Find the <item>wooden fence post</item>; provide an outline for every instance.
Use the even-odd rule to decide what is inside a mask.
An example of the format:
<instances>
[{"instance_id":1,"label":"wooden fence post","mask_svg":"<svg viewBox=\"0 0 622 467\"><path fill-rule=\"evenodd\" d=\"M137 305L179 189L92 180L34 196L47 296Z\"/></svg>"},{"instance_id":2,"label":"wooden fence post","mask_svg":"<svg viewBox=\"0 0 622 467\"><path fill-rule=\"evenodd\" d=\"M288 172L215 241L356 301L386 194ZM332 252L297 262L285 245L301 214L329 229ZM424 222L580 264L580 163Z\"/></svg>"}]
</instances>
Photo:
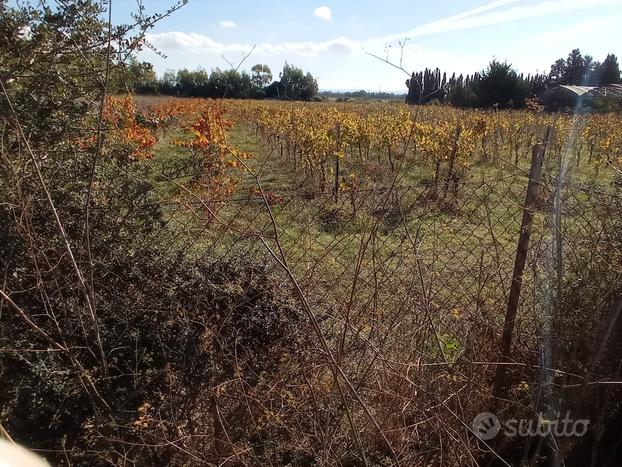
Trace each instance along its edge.
<instances>
[{"instance_id":1,"label":"wooden fence post","mask_svg":"<svg viewBox=\"0 0 622 467\"><path fill-rule=\"evenodd\" d=\"M499 355L493 389L493 396L499 398L506 397L508 390L508 384L506 376L506 363L510 362L510 357L513 334L519 302L523 279L523 275L528 253L529 242L532 230L533 219L536 208L536 204L544 157L551 132L550 125L546 130L544 141L533 146L532 159L526 196L524 206L511 286L500 345Z\"/></svg>"},{"instance_id":2,"label":"wooden fence post","mask_svg":"<svg viewBox=\"0 0 622 467\"><path fill-rule=\"evenodd\" d=\"M334 202L338 204L339 191L340 185L339 181L340 173L340 154L338 150L335 154L334 179ZM340 125L337 125L336 132L337 146L339 150L341 146L341 132Z\"/></svg>"},{"instance_id":3,"label":"wooden fence post","mask_svg":"<svg viewBox=\"0 0 622 467\"><path fill-rule=\"evenodd\" d=\"M461 127L462 126L458 125L455 131L454 140L450 156L448 170L445 179L442 198L445 199L448 191L449 185L453 172L455 161L457 154L460 137L461 131Z\"/></svg>"},{"instance_id":4,"label":"wooden fence post","mask_svg":"<svg viewBox=\"0 0 622 467\"><path fill-rule=\"evenodd\" d=\"M335 164L334 193L334 202L338 204L339 190L340 186L339 182L340 172L340 157L337 153L337 155L335 155Z\"/></svg>"}]
</instances>

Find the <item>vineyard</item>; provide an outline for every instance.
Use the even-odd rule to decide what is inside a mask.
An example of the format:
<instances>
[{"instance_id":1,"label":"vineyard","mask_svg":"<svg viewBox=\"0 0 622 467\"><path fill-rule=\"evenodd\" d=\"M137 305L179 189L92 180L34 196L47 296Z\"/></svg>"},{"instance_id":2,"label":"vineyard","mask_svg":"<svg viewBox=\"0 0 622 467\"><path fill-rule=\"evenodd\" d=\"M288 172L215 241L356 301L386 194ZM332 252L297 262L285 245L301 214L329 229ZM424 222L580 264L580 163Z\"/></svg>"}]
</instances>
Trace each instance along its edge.
<instances>
[{"instance_id":1,"label":"vineyard","mask_svg":"<svg viewBox=\"0 0 622 467\"><path fill-rule=\"evenodd\" d=\"M27 465L6 456L31 456L39 466L200 466L616 467L622 457L622 75L608 34L615 30L615 2L543 2L531 5L503 0L480 5L357 4L313 7L307 3L230 5L186 0L119 2L111 0L0 1L0 466ZM577 48L553 63L549 73L523 74L541 66L587 30L576 19L589 18L591 56ZM407 103L391 92L321 92L341 83L383 90L408 88ZM471 74L490 49L517 54ZM429 60L457 68L414 70ZM391 14L400 15L409 31L402 39ZM291 63L299 58L310 72Z\"/></svg>"},{"instance_id":2,"label":"vineyard","mask_svg":"<svg viewBox=\"0 0 622 467\"><path fill-rule=\"evenodd\" d=\"M580 463L594 455L585 445L560 436L542 445L536 438L479 440L470 425L476 414L492 410L506 418L529 419L569 412L609 428L608 435L589 435L605 445L617 436L615 394L620 346L615 307L619 301L622 242L622 118L614 114L546 114L536 105L525 111L461 110L450 107L393 104L184 99L119 96L107 97L101 111L102 138L80 129L72 134L68 145L79 155L102 154L95 166L88 157L38 159L21 167L24 174L11 193L10 216L18 227L6 245L31 245L18 256L26 266L5 277L16 318L9 324L26 338L14 343L39 355L32 362L18 358L6 361L7 374L28 374L34 381L67 354L70 370L39 389L8 411L9 429L60 460L150 463L165 461L172 465L480 465L485 460L506 466L550 453ZM43 211L47 198L35 197L31 206L24 193L38 193L35 167L56 187L50 202L58 215L39 231L29 221ZM32 411L67 435L60 443L25 423ZM90 180L86 207L75 200L77 179ZM66 245L44 235L63 220ZM68 281L75 270L84 271L85 296ZM90 113L80 128L96 128L98 115ZM41 339L57 351L39 354L35 346ZM595 403L603 400L612 401L606 409ZM77 252L72 263L65 251ZM34 298L28 290L44 290Z\"/></svg>"},{"instance_id":3,"label":"vineyard","mask_svg":"<svg viewBox=\"0 0 622 467\"><path fill-rule=\"evenodd\" d=\"M567 115L542 113L536 106L528 111L467 111L435 106L415 107L378 103L302 103L246 101L142 100L138 106L154 139L129 139L163 188L166 224L157 234L165 245L175 244L192 255L233 262L246 257L266 266L263 275L280 277L277 288L294 297L311 325L307 336L318 353L265 383L282 391L251 392L258 400L251 413L271 434L285 430L292 439L302 435L307 450L321 456L345 446L359 460L371 451L371 463L415 465L432 462L466 464L484 452L499 458L521 456L506 446L475 443L467 427L474 415L490 408L492 390L507 417L528 418L541 411L590 410L572 400L587 378L610 378L614 353L594 357L595 345L608 325L610 294L619 286L622 147L622 119L615 115ZM519 297L512 298L514 285L525 211L533 215L520 278ZM312 409L312 436L291 426L312 402L319 407L334 407L327 419ZM517 300L506 355L500 347L510 301ZM241 389L224 384L219 398L235 401ZM564 455L581 452L561 438L558 450ZM611 390L594 384L589 397L607 397ZM542 170L535 181L533 159L540 153ZM530 179L536 182L533 203L528 205ZM585 376L585 366L594 365L600 375ZM241 441L226 452L243 452L246 445ZM442 445L448 433L461 442Z\"/></svg>"}]
</instances>

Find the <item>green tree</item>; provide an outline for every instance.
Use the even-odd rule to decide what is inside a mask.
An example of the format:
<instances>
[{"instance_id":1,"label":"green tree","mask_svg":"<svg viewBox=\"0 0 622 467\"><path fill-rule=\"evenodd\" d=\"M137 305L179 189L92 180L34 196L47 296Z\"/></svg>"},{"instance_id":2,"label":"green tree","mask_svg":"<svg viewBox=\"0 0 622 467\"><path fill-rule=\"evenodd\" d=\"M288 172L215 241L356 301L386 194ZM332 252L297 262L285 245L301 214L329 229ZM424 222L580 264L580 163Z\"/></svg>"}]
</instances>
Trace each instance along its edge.
<instances>
[{"instance_id":1,"label":"green tree","mask_svg":"<svg viewBox=\"0 0 622 467\"><path fill-rule=\"evenodd\" d=\"M207 90L206 97L221 98L249 98L253 96L253 86L250 75L245 72L241 73L233 69L223 71L217 68L211 73Z\"/></svg>"},{"instance_id":2,"label":"green tree","mask_svg":"<svg viewBox=\"0 0 622 467\"><path fill-rule=\"evenodd\" d=\"M266 95L269 97L277 97L295 100L310 100L318 94L318 84L316 79L309 73L304 73L302 69L289 64L286 61L283 70L280 74L280 81L271 86L266 89Z\"/></svg>"},{"instance_id":3,"label":"green tree","mask_svg":"<svg viewBox=\"0 0 622 467\"><path fill-rule=\"evenodd\" d=\"M509 63L493 60L488 66L488 68L481 73L481 77L476 84L476 89L479 105L485 107L497 106L501 108L518 108L523 107L529 92L529 85L518 76L516 72Z\"/></svg>"},{"instance_id":4,"label":"green tree","mask_svg":"<svg viewBox=\"0 0 622 467\"><path fill-rule=\"evenodd\" d=\"M253 84L258 87L262 87L266 86L272 82L273 75L268 65L256 64L251 69L251 79Z\"/></svg>"},{"instance_id":5,"label":"green tree","mask_svg":"<svg viewBox=\"0 0 622 467\"><path fill-rule=\"evenodd\" d=\"M548 77L549 81L552 86L556 86L564 83L566 75L566 61L561 58L555 61L554 65L551 65L551 69Z\"/></svg>"},{"instance_id":6,"label":"green tree","mask_svg":"<svg viewBox=\"0 0 622 467\"><path fill-rule=\"evenodd\" d=\"M206 94L211 75L206 70L200 69L194 71L190 71L186 69L178 70L177 77L177 83L178 93L184 96L195 97L207 97Z\"/></svg>"},{"instance_id":7,"label":"green tree","mask_svg":"<svg viewBox=\"0 0 622 467\"><path fill-rule=\"evenodd\" d=\"M472 86L466 86L462 83L451 88L448 97L451 104L457 107L474 107L478 105L478 99L476 93Z\"/></svg>"},{"instance_id":8,"label":"green tree","mask_svg":"<svg viewBox=\"0 0 622 467\"><path fill-rule=\"evenodd\" d=\"M159 81L158 85L159 91L163 94L168 95L172 95L176 94L177 82L177 76L175 70L167 70Z\"/></svg>"},{"instance_id":9,"label":"green tree","mask_svg":"<svg viewBox=\"0 0 622 467\"><path fill-rule=\"evenodd\" d=\"M617 56L613 54L608 54L604 61L600 65L597 70L598 78L598 85L604 85L620 83L622 81L621 78L620 69L618 61Z\"/></svg>"},{"instance_id":10,"label":"green tree","mask_svg":"<svg viewBox=\"0 0 622 467\"><path fill-rule=\"evenodd\" d=\"M131 57L128 64L120 64L114 67L117 83L111 83L111 89L123 92L143 94L154 94L158 92L158 80L152 64L148 62L139 62L136 58Z\"/></svg>"},{"instance_id":11,"label":"green tree","mask_svg":"<svg viewBox=\"0 0 622 467\"><path fill-rule=\"evenodd\" d=\"M565 67L565 71L562 84L575 85L585 85L586 83L588 72L588 66L585 59L582 55L579 49L573 49L566 60Z\"/></svg>"}]
</instances>

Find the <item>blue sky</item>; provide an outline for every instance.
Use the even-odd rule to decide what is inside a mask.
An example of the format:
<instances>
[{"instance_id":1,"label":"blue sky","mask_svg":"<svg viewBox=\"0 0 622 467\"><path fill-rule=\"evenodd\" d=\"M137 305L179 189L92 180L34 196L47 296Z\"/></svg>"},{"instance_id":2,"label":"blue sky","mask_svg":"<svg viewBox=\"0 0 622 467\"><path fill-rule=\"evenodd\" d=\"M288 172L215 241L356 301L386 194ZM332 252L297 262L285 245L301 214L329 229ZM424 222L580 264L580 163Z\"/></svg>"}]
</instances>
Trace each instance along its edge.
<instances>
[{"instance_id":1,"label":"blue sky","mask_svg":"<svg viewBox=\"0 0 622 467\"><path fill-rule=\"evenodd\" d=\"M373 53L398 64L401 53L399 42L407 38L403 51L403 67L410 71L437 66L449 72L468 73L482 69L492 57L510 62L522 72L548 71L551 63L577 47L601 61L610 51L622 58L622 0L446 0L437 2L405 0L307 0L295 1L273 0L264 2L231 0L225 1L190 0L189 4L150 31L148 38L167 58L163 59L149 51L142 52L141 59L153 62L159 74L168 69L228 67L227 61L237 63L255 45L256 49L242 68L249 68L256 63L268 63L276 77L286 60L312 73L318 78L321 89L355 89L403 91L406 74L366 54ZM132 0L113 0L113 13L118 22L125 19L135 4ZM148 12L158 11L171 4L170 0L144 0Z\"/></svg>"}]
</instances>

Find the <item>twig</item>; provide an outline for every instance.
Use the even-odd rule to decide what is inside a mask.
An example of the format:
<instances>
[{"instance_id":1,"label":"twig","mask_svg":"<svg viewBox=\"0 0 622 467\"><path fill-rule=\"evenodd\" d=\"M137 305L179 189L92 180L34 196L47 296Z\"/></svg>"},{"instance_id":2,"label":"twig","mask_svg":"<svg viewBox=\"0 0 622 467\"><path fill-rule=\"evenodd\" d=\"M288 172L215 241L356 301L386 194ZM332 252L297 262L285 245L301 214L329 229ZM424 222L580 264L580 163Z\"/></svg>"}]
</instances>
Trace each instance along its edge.
<instances>
[{"instance_id":1,"label":"twig","mask_svg":"<svg viewBox=\"0 0 622 467\"><path fill-rule=\"evenodd\" d=\"M236 74L244 62L248 59L255 49L257 45L253 45L253 46L250 51L246 54L234 69L232 63L227 60L224 56L222 57L225 61L231 65L231 67ZM229 81L227 81L227 87L226 87L222 97L223 99L226 98L230 85Z\"/></svg>"},{"instance_id":2,"label":"twig","mask_svg":"<svg viewBox=\"0 0 622 467\"><path fill-rule=\"evenodd\" d=\"M331 369L336 380L339 391L345 407L347 407L347 400L338 379L341 378L363 409L367 416L381 436L385 444L389 450L396 465L400 465L399 459L392 446L377 421L344 371L337 361L330 348L315 314L311 308L298 282L294 276L290 268L285 254L280 241L280 237L275 219L259 178L237 155L233 154L255 180L264 202L265 207L269 215L277 247L278 254L268 245L262 237L259 238L270 254L281 266L288 277L294 288L321 344L322 349L329 358L331 365ZM356 441L359 446L363 460L366 465L365 454L352 418L348 415Z\"/></svg>"},{"instance_id":3,"label":"twig","mask_svg":"<svg viewBox=\"0 0 622 467\"><path fill-rule=\"evenodd\" d=\"M107 409L111 409L107 403L99 393L89 375L82 365L78 362L71 352L67 348L60 344L34 322L30 318L27 313L22 310L3 290L0 290L0 296L8 305L8 307L21 317L24 322L40 336L55 348L67 355L71 362L79 371L81 375L81 381L88 387L84 387L90 395L95 398L100 405Z\"/></svg>"},{"instance_id":4,"label":"twig","mask_svg":"<svg viewBox=\"0 0 622 467\"><path fill-rule=\"evenodd\" d=\"M100 354L103 373L107 375L107 362L100 334L98 321L83 274L76 260L67 235L46 183L38 160L34 153L19 121L19 118L2 80L0 78L0 86L5 97L10 111L13 116L13 123L26 148L32 162L49 205L64 243L68 256L78 279L79 286L84 296L86 304L92 319L98 347Z\"/></svg>"}]
</instances>

